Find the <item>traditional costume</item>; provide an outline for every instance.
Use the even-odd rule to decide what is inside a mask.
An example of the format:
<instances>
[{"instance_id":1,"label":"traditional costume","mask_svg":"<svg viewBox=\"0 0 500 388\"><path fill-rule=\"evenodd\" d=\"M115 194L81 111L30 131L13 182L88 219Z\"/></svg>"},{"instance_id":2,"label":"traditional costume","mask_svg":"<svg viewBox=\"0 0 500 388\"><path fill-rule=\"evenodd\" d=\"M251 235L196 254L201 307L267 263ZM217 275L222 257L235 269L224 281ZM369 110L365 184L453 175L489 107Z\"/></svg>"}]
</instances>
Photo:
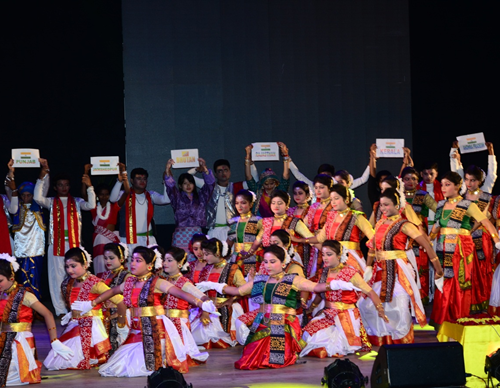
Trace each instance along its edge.
<instances>
[{"instance_id":1,"label":"traditional costume","mask_svg":"<svg viewBox=\"0 0 500 388\"><path fill-rule=\"evenodd\" d=\"M229 226L228 241L233 242L233 253L231 257L230 262L238 265L244 276L247 276L250 269L259 270L261 259L261 254L257 252L243 260L240 253L243 252L249 252L252 246L262 229L262 218L257 216L250 215L243 223L240 216L232 218L229 222Z\"/></svg>"},{"instance_id":2,"label":"traditional costume","mask_svg":"<svg viewBox=\"0 0 500 388\"><path fill-rule=\"evenodd\" d=\"M314 235L318 233L324 227L329 213L332 209L331 199L329 198L314 203L311 205L305 218L305 224ZM310 279L315 276L318 269L322 267L322 252L318 249L313 247L311 248L310 259L308 265L306 268L306 278ZM325 205L322 209L321 205L324 203Z\"/></svg>"},{"instance_id":3,"label":"traditional costume","mask_svg":"<svg viewBox=\"0 0 500 388\"><path fill-rule=\"evenodd\" d=\"M269 179L272 179L276 181L276 185L275 190L282 190L287 192L289 187L289 179L281 178L280 180L272 169L268 168L261 173L259 178L259 182L257 183L254 178L246 181L249 189L250 190L256 193L257 197L255 201L252 209L252 213L264 218L265 217L272 217L273 213L270 208L271 197L270 196L263 187L264 183Z\"/></svg>"},{"instance_id":4,"label":"traditional costume","mask_svg":"<svg viewBox=\"0 0 500 388\"><path fill-rule=\"evenodd\" d=\"M500 316L500 271L498 266L500 263L500 251L497 251L494 265L495 271L493 276L490 299L489 301L488 312L491 316L492 315ZM494 221L495 228L497 229L497 235L500 230L500 194L491 201L490 209L490 213Z\"/></svg>"},{"instance_id":5,"label":"traditional costume","mask_svg":"<svg viewBox=\"0 0 500 388\"><path fill-rule=\"evenodd\" d=\"M92 220L92 224L94 225L93 244L93 255L94 273L100 273L106 271L103 254L104 254L104 246L109 243L120 243L119 232L108 229L108 225L116 225L117 221L118 213L120 209L117 203L111 203L109 200L103 208L99 202L96 208L91 210Z\"/></svg>"}]
</instances>

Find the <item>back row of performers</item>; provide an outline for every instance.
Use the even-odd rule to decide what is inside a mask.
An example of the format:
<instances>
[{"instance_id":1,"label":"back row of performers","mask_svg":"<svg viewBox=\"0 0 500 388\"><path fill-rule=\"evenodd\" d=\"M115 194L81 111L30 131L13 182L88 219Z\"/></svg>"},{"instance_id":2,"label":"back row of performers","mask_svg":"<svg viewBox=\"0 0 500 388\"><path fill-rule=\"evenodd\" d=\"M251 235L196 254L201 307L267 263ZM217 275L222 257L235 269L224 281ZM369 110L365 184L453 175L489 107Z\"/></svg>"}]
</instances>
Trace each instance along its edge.
<instances>
[{"instance_id":1,"label":"back row of performers","mask_svg":"<svg viewBox=\"0 0 500 388\"><path fill-rule=\"evenodd\" d=\"M380 217L373 230L362 214L347 207L351 202L348 189L338 184L329 186L331 208L319 233L311 234L300 219L286 214L289 199L283 191L274 191L270 202L274 217L257 219L249 211L254 202L252 194L244 189L237 194L236 203L240 216L231 223L229 241L242 247L230 256L228 244L196 233L191 240L191 250L198 260L188 263L186 251L173 247L166 253L158 246L148 248L137 245L131 257L129 274L123 267L128 255L126 246L112 243L103 247L107 271L96 276L87 272L91 259L81 248L72 248L65 252L64 261L67 276L59 287L69 312L61 320L68 327L57 340L53 317L29 290L14 281L15 259L4 253L0 257L0 283L2 314L1 355L4 360L0 375L2 385L40 381L40 367L34 356L34 344L31 326L34 310L44 316L50 333L52 348L43 364L49 369L87 369L98 364L101 376L127 377L148 375L161 366L169 365L183 372L208 359L207 348L244 345L242 357L234 363L237 369L279 368L303 361L299 356L333 357L370 349L371 344L413 342L412 314L422 327L427 323L419 288L418 263L411 260L413 241L421 247L433 269L437 289L431 319L437 324L466 317L483 306L486 290L483 282L484 268L479 261L470 231L474 218L500 249L500 242L495 228L475 203L460 196L462 181L458 173L450 172L441 180L443 194L447 199L439 202L430 238L437 234L437 253L433 250L429 237L411 221L410 207L405 204L405 197L392 187L384 189L379 198ZM298 244L312 244L321 249L316 258L315 273L307 279L303 263L292 244L292 239ZM361 233L367 234L369 252L366 262L357 248ZM253 242L245 242L248 229L255 231ZM301 230L306 237L295 236ZM286 224L295 220L295 227ZM262 242L263 252L257 251Z\"/></svg>"},{"instance_id":2,"label":"back row of performers","mask_svg":"<svg viewBox=\"0 0 500 388\"><path fill-rule=\"evenodd\" d=\"M279 227L290 231L294 239L316 237L318 242L325 238L335 238L342 242L362 271L365 264L358 245L364 235L370 237L370 231L383 216L377 198L381 190L388 187L404 189L404 197L409 206L401 206L403 216L419 227L422 233L429 231L436 222L438 209L445 198L435 165L426 166L420 174L424 180L418 184L419 173L410 167L413 163L407 149L400 175L403 181L402 185L386 171L376 172L376 151L374 145L370 150L370 163L362 177L354 180L346 170L335 171L332 165L321 165L318 170L319 174L312 182L303 176L292 161L284 144L279 143L285 167L281 178L268 168L257 179L251 156L251 146L247 147L245 163L246 182L230 183L230 163L225 160L215 161L213 174L207 167L204 160L200 158L200 167L179 177L177 185L171 171L173 160L168 161L164 175L164 190L162 194L147 190L148 174L144 169L133 169L129 181L124 164L120 166L120 174L113 190L97 187L98 201L88 175L89 164L82 179L82 198L73 198L69 193L69 176L57 175L51 181L57 197L47 198L49 186L49 168L47 160L41 159L42 168L36 186L26 182L17 187L11 162L5 184L8 196L0 197L5 212L0 212L0 251L14 253L21 263L19 282L29 286L39 298L39 269L44 253L45 224L40 212L42 206L50 210L48 260L50 293L57 315L65 314L67 309L59 291L59 285L66 275L61 261L66 250L81 245L81 210L90 210L93 216L94 232L94 268L96 272L104 271L103 246L110 242L125 242L131 251L136 246L156 243L153 230L154 205L171 204L175 215L176 227L172 244L187 251L190 238L204 228L208 229L209 236L233 242L233 250L248 268L259 261L258 248L268 244L270 231ZM488 143L489 161L488 175L474 165L464 171L456 148L452 148L451 167L466 179L467 192L463 199L474 202L491 221L499 223L499 200L489 194L496 178L496 163L492 145ZM463 229L471 230L481 271L474 279L483 279L485 285L472 302L474 312L486 309L493 275L494 251L491 236L477 219L465 217ZM349 189L348 207L353 210L351 220L356 220L354 230L345 222L334 231L327 220L332 217L333 207L331 200L334 184L339 184ZM424 303L433 296L434 287L431 283L426 251L413 241L412 253L407 250L419 273L418 283ZM313 278L321 264L321 252L306 241L297 241L293 243L302 261L306 278ZM281 210L273 211L271 194L277 189L287 190L290 170L300 180L293 187L295 207L286 209L287 218ZM367 181L371 199L374 203L369 226L361 212L361 202L354 197L352 189ZM256 194L248 211L237 210L237 195L244 187L253 190ZM450 250L459 243L454 244L436 245L436 249L447 251L445 267L451 267ZM9 243L8 212L14 215L13 236L13 250ZM461 282L461 288L468 288L471 283L464 278ZM190 174L202 172L203 179L199 179ZM499 302L495 300L491 305L494 311ZM288 197L282 196L283 203L290 203ZM195 258L190 252L187 260L191 261ZM263 217L260 225L257 217ZM253 217L240 217L249 214Z\"/></svg>"}]
</instances>

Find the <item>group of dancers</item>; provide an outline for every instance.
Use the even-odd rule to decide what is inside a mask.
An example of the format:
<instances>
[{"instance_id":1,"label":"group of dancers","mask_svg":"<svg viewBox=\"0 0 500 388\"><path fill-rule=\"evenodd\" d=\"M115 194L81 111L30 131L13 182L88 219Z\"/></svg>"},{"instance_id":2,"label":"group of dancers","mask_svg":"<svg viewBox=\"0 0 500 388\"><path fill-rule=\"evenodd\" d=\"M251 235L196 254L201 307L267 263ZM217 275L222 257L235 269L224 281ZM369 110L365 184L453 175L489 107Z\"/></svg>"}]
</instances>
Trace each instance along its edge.
<instances>
[{"instance_id":1,"label":"group of dancers","mask_svg":"<svg viewBox=\"0 0 500 388\"><path fill-rule=\"evenodd\" d=\"M0 197L4 211L0 218L0 279L2 322L0 340L0 386L40 382L41 363L36 359L31 326L35 312L44 317L53 347L43 363L48 370L98 368L102 377L144 377L163 366L171 366L183 373L208 360L210 349L243 345L241 358L233 365L238 369L280 368L305 361L304 357L336 357L370 350L372 345L414 342L413 319L421 326L428 324L423 305L433 300L430 322L437 329L445 322L459 322L477 314L500 314L500 271L496 271L496 251L500 249L500 198L489 195L496 179L496 163L492 144L488 144L488 173L473 165L464 170L455 143L450 154L451 170L437 181L437 165L428 164L418 173L407 148L399 176L376 170L376 146L370 148L369 164L362 176L356 180L345 170L335 170L331 164L322 164L313 180L307 179L293 162L285 144L279 143L283 164L282 177L268 167L258 177L251 156L251 146L246 147L245 182L232 182L230 161L217 159L212 172L201 157L199 167L179 175L176 183L172 172L173 160L169 160L163 173L164 193L147 191L148 171L138 168L132 170L129 178L123 163L115 187L98 186L94 192L86 165L82 183L82 199L69 195L70 177L58 174L51 182L57 196L47 198L50 170L47 160L41 159L41 173L36 185L24 182L17 188L12 161L5 182L7 195ZM154 205L172 204L176 225L171 248L166 250L157 244L153 231ZM53 314L40 303L39 262L45 256L45 229L49 229L47 254L51 300L65 330L58 338ZM81 245L81 210L92 211L94 230L93 259ZM355 196L353 189L367 183L373 212ZM294 206L288 192L291 173L298 179L292 186ZM42 207L50 211L48 226L43 220ZM368 252L365 258L360 245L366 236ZM9 212L13 221L9 231Z\"/></svg>"}]
</instances>

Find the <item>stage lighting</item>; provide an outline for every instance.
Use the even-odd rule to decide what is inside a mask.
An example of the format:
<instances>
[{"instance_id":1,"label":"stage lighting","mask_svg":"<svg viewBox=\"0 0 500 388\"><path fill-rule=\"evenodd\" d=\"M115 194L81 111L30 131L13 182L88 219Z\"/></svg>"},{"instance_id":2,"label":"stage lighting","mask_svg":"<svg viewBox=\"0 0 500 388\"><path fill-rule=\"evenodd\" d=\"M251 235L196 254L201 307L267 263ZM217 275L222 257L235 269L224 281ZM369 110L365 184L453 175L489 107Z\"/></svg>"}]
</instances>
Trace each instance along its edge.
<instances>
[{"instance_id":1,"label":"stage lighting","mask_svg":"<svg viewBox=\"0 0 500 388\"><path fill-rule=\"evenodd\" d=\"M347 359L342 360L337 360L325 368L324 376L321 381L324 386L325 384L329 388L365 388L365 384L368 382L368 378L363 376L358 366Z\"/></svg>"},{"instance_id":2,"label":"stage lighting","mask_svg":"<svg viewBox=\"0 0 500 388\"><path fill-rule=\"evenodd\" d=\"M488 383L493 378L494 378L500 381L500 349L497 350L497 351L491 354L486 356L484 371L487 373L488 377Z\"/></svg>"},{"instance_id":3,"label":"stage lighting","mask_svg":"<svg viewBox=\"0 0 500 388\"><path fill-rule=\"evenodd\" d=\"M188 384L185 380L183 375L179 372L171 367L161 368L149 376L147 380L147 388L193 388L192 384Z\"/></svg>"}]
</instances>

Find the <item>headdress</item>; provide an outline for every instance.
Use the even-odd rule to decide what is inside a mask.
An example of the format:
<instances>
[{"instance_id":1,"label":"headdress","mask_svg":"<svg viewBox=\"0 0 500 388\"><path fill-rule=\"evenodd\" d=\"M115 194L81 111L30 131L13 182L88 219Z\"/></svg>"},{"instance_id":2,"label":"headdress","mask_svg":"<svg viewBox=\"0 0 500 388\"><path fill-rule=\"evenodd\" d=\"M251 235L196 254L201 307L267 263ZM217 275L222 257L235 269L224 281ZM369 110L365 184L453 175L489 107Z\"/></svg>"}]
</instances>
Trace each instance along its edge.
<instances>
[{"instance_id":1,"label":"headdress","mask_svg":"<svg viewBox=\"0 0 500 388\"><path fill-rule=\"evenodd\" d=\"M0 259L8 261L10 263L12 270L14 273L19 269L19 265L17 262L15 257L10 255L6 253L2 253L1 255L0 253Z\"/></svg>"},{"instance_id":2,"label":"headdress","mask_svg":"<svg viewBox=\"0 0 500 388\"><path fill-rule=\"evenodd\" d=\"M84 261L84 265L88 268L92 262L92 258L90 254L86 251L84 247L81 246L79 247L82 252Z\"/></svg>"}]
</instances>

